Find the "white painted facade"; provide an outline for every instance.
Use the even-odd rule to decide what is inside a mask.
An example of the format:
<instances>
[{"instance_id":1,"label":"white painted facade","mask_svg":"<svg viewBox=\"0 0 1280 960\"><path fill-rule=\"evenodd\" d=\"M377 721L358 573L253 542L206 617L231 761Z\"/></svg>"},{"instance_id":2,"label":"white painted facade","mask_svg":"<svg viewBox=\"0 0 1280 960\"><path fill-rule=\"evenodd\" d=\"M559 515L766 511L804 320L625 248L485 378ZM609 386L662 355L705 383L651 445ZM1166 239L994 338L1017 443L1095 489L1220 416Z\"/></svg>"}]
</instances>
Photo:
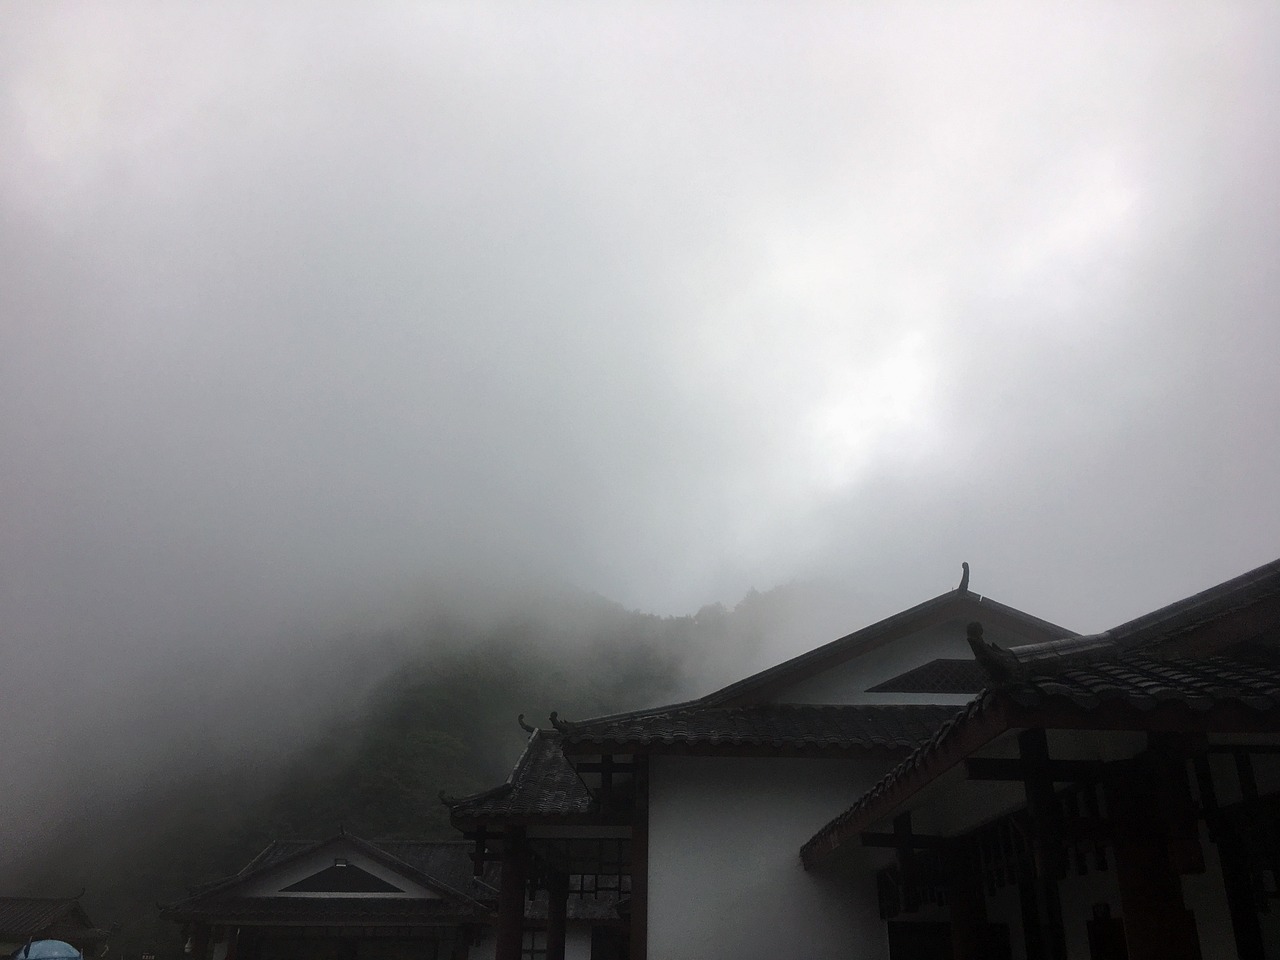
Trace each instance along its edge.
<instances>
[{"instance_id":1,"label":"white painted facade","mask_svg":"<svg viewBox=\"0 0 1280 960\"><path fill-rule=\"evenodd\" d=\"M749 957L814 958L887 957L886 927L879 915L874 869L840 877L806 873L799 858L800 847L820 828L876 783L900 757L881 750L870 750L860 759L651 756L649 785L648 920L649 958L665 960L712 960ZM972 655L965 639L967 623L981 616L981 599L972 595L950 619L900 635L782 688L769 699L776 703L826 704L966 704L972 695L869 693L868 689L937 658L969 659ZM1002 646L1047 640L1051 637L1029 626L1025 632L988 627L986 638Z\"/></svg>"},{"instance_id":2,"label":"white painted facade","mask_svg":"<svg viewBox=\"0 0 1280 960\"><path fill-rule=\"evenodd\" d=\"M806 873L797 853L816 828L836 815L884 772L884 761L662 756L651 759L649 839L649 957L667 960L728 960L747 957L810 958L814 960L886 955L885 928L878 916L873 875L860 875L854 882Z\"/></svg>"},{"instance_id":3,"label":"white painted facade","mask_svg":"<svg viewBox=\"0 0 1280 960\"><path fill-rule=\"evenodd\" d=\"M817 830L842 812L885 774L896 758L869 750L863 759L652 755L649 774L648 929L649 957L665 960L714 960L747 957L846 958L888 956L888 930L879 913L876 871L893 860L893 851L871 848L847 851L840 869L810 873L802 868L797 851ZM969 659L966 624L982 614L968 605L943 621L873 643L821 670L771 690L770 703L867 705L924 703L964 705L972 695L873 693L868 689L936 659ZM917 833L954 837L1026 804L1022 783L967 780L959 766L933 784L912 803ZM1202 960L1234 960L1236 951L1218 851L1201 825L1205 872L1181 877L1185 906L1194 914ZM1106 904L1112 917L1124 917L1112 851L1106 870L1089 863L1084 874L1073 868L1058 885L1069 960L1089 960L1088 922L1096 905ZM1142 731L1097 733L1050 730L1050 754L1060 760L1116 761L1142 753L1148 740ZM1013 960L1027 960L1018 888L1009 884L987 898L988 920L1007 925ZM1032 624L988 622L984 637L1003 647L1050 640ZM1257 757L1255 774L1263 795L1280 788L1280 756ZM977 751L983 757L1017 757L1016 730ZM948 921L946 907L927 907L898 918L903 921ZM1227 805L1239 799L1227 770L1219 769L1214 779L1225 786L1218 801ZM1280 910L1261 915L1265 935L1280 944ZM1231 757L1216 756L1215 767L1226 768Z\"/></svg>"}]
</instances>

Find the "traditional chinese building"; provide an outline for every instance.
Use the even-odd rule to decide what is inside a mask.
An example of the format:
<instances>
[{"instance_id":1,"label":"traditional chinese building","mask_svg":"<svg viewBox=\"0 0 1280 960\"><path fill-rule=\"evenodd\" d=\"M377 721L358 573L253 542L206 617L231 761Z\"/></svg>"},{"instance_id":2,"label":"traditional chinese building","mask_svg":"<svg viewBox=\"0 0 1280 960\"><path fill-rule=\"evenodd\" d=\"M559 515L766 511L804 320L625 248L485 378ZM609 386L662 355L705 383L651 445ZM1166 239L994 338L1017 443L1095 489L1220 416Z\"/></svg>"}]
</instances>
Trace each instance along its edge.
<instances>
[{"instance_id":1,"label":"traditional chinese building","mask_svg":"<svg viewBox=\"0 0 1280 960\"><path fill-rule=\"evenodd\" d=\"M463 960L490 938L494 874L474 876L468 845L461 842L370 842L346 833L318 843L274 842L236 874L195 891L187 899L167 906L164 912L183 927L191 960Z\"/></svg>"},{"instance_id":2,"label":"traditional chinese building","mask_svg":"<svg viewBox=\"0 0 1280 960\"><path fill-rule=\"evenodd\" d=\"M494 956L500 873L496 864L476 864L472 844L464 841L369 841L344 833L318 843L274 842L235 875L193 891L190 897L164 908L165 915L183 926L188 955L194 960L478 960ZM567 910L549 919L548 895L533 888L524 903L521 950L532 957L545 955L548 923L560 923L561 935L598 956L613 956L600 944L617 939L619 891L603 884L583 895L581 889Z\"/></svg>"},{"instance_id":3,"label":"traditional chinese building","mask_svg":"<svg viewBox=\"0 0 1280 960\"><path fill-rule=\"evenodd\" d=\"M473 844L478 864L499 866L495 953L498 960L526 957L734 958L754 956L956 958L1279 957L1275 903L1280 774L1280 565L1279 561L1097 636L1082 637L961 587L693 702L584 721L553 719L549 730L532 729L527 749L506 785L451 804L453 822ZM564 917L586 889L617 892L617 910L587 942L566 937ZM547 900L546 941L531 941L530 894Z\"/></svg>"}]
</instances>

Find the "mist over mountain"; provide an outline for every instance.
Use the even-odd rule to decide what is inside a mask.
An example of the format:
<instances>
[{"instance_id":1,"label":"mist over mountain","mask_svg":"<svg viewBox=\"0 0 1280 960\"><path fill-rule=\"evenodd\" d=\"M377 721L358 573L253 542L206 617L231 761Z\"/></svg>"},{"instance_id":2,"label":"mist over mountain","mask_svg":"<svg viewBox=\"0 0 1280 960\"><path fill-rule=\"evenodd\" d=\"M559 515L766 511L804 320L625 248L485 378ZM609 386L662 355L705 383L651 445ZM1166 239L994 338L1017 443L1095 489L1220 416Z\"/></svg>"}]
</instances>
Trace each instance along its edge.
<instances>
[{"instance_id":1,"label":"mist over mountain","mask_svg":"<svg viewBox=\"0 0 1280 960\"><path fill-rule=\"evenodd\" d=\"M372 838L453 836L439 792L464 795L503 781L526 739L515 717L546 726L549 710L575 719L698 696L755 667L783 638L803 634L805 646L831 638L835 632L813 635L823 610L833 606L829 589L818 583L795 583L747 595L732 608L714 602L685 617L636 612L592 593L542 591L487 604L429 603L398 626L308 642L283 643L235 666L180 653L120 694L123 703L103 702L59 731L58 748L43 771L29 766L25 812L6 818L8 851L0 873L3 889L35 895L71 895L84 888L84 902L97 923L121 923L115 947L127 956L177 935L158 919L154 904L183 896L187 886L232 873L272 839L319 839L343 829ZM74 740L93 746L73 753L65 745Z\"/></svg>"}]
</instances>

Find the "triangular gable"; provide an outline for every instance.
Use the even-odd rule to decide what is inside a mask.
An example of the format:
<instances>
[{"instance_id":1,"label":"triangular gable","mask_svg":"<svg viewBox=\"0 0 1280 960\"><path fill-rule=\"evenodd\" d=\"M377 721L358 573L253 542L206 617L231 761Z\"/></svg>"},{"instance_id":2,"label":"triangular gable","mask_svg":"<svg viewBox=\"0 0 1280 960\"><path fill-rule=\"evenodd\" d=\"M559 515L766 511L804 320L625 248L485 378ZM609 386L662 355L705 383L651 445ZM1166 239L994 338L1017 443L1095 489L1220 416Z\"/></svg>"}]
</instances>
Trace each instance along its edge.
<instances>
[{"instance_id":1,"label":"triangular gable","mask_svg":"<svg viewBox=\"0 0 1280 960\"><path fill-rule=\"evenodd\" d=\"M975 620L983 622L987 637L1003 647L1077 636L1072 631L967 590L957 588L712 693L697 702L707 705L740 706L771 702L832 703L887 702L890 696L865 696L868 689L934 658L967 654L964 625Z\"/></svg>"},{"instance_id":2,"label":"triangular gable","mask_svg":"<svg viewBox=\"0 0 1280 960\"><path fill-rule=\"evenodd\" d=\"M468 908L479 908L480 904L470 896L396 858L373 843L347 833L313 844L273 843L238 874L200 892L183 904L212 899L224 900L235 898L321 898L447 900ZM342 870L354 870L347 879L339 879Z\"/></svg>"},{"instance_id":3,"label":"triangular gable","mask_svg":"<svg viewBox=\"0 0 1280 960\"><path fill-rule=\"evenodd\" d=\"M333 864L281 889L281 893L378 893L405 894L405 890L386 879L375 875L345 859L337 858Z\"/></svg>"},{"instance_id":4,"label":"triangular gable","mask_svg":"<svg viewBox=\"0 0 1280 960\"><path fill-rule=\"evenodd\" d=\"M712 709L789 704L867 706L946 704L964 705L970 694L925 693L917 694L871 690L911 669L940 657L970 654L966 639L966 624L979 620L996 642L1010 646L1077 636L1075 632L964 589L953 590L697 699L579 721L567 721L552 712L552 725L566 736L573 753L582 753L602 728L633 722L640 724Z\"/></svg>"}]
</instances>

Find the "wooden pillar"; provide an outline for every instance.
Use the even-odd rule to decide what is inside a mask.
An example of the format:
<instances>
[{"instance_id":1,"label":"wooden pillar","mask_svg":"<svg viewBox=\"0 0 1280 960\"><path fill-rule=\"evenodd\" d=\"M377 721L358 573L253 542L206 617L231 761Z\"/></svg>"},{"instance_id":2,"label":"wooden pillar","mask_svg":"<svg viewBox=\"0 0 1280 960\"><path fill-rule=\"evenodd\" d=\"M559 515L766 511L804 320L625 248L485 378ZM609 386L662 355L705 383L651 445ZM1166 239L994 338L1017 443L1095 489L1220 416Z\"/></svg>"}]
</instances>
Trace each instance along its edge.
<instances>
[{"instance_id":1,"label":"wooden pillar","mask_svg":"<svg viewBox=\"0 0 1280 960\"><path fill-rule=\"evenodd\" d=\"M1035 876L1025 880L1020 888L1028 960L1066 960L1066 944L1058 881L1064 870L1061 813L1055 793L1045 730L1037 728L1024 731L1018 738L1024 773L1024 788L1033 830Z\"/></svg>"},{"instance_id":2,"label":"wooden pillar","mask_svg":"<svg viewBox=\"0 0 1280 960\"><path fill-rule=\"evenodd\" d=\"M547 884L548 894L548 914L546 936L546 960L564 960L565 951L568 886L568 875L558 870L552 870L549 875Z\"/></svg>"},{"instance_id":3,"label":"wooden pillar","mask_svg":"<svg viewBox=\"0 0 1280 960\"><path fill-rule=\"evenodd\" d=\"M983 887L979 876L976 856L956 854L948 857L948 884L947 895L950 917L952 952L954 960L990 960L986 904Z\"/></svg>"},{"instance_id":4,"label":"wooden pillar","mask_svg":"<svg viewBox=\"0 0 1280 960\"><path fill-rule=\"evenodd\" d=\"M527 856L526 843L523 830L515 829L507 832L503 840L496 938L495 960L521 960L523 942Z\"/></svg>"},{"instance_id":5,"label":"wooden pillar","mask_svg":"<svg viewBox=\"0 0 1280 960\"><path fill-rule=\"evenodd\" d=\"M629 960L647 960L648 902L649 790L649 757L645 755L634 755L635 801L631 841L631 908L629 950Z\"/></svg>"},{"instance_id":6,"label":"wooden pillar","mask_svg":"<svg viewBox=\"0 0 1280 960\"><path fill-rule=\"evenodd\" d=\"M1210 838L1218 847L1223 883L1239 960L1265 960L1265 951L1260 922L1254 903L1253 887L1247 849L1233 828L1225 822L1219 807L1211 767L1207 755L1202 753L1194 759L1200 800Z\"/></svg>"},{"instance_id":7,"label":"wooden pillar","mask_svg":"<svg viewBox=\"0 0 1280 960\"><path fill-rule=\"evenodd\" d=\"M210 928L201 922L195 926L190 939L192 947L190 955L193 960L208 960L210 941Z\"/></svg>"},{"instance_id":8,"label":"wooden pillar","mask_svg":"<svg viewBox=\"0 0 1280 960\"><path fill-rule=\"evenodd\" d=\"M911 813L909 811L895 816L893 823L893 834L898 865L902 880L902 910L911 914L920 908L919 885L915 862L915 854Z\"/></svg>"},{"instance_id":9,"label":"wooden pillar","mask_svg":"<svg viewBox=\"0 0 1280 960\"><path fill-rule=\"evenodd\" d=\"M448 960L468 960L472 943L476 936L476 931L468 925L460 925L457 930L450 955Z\"/></svg>"},{"instance_id":10,"label":"wooden pillar","mask_svg":"<svg viewBox=\"0 0 1280 960\"><path fill-rule=\"evenodd\" d=\"M1161 794L1170 786L1159 782L1158 772L1164 766L1144 755L1125 772L1107 782L1107 804L1114 835L1116 869L1125 933L1130 960L1200 960L1199 939L1194 917L1185 906L1179 873L1174 868L1170 855L1170 833L1159 814L1166 802Z\"/></svg>"}]
</instances>

